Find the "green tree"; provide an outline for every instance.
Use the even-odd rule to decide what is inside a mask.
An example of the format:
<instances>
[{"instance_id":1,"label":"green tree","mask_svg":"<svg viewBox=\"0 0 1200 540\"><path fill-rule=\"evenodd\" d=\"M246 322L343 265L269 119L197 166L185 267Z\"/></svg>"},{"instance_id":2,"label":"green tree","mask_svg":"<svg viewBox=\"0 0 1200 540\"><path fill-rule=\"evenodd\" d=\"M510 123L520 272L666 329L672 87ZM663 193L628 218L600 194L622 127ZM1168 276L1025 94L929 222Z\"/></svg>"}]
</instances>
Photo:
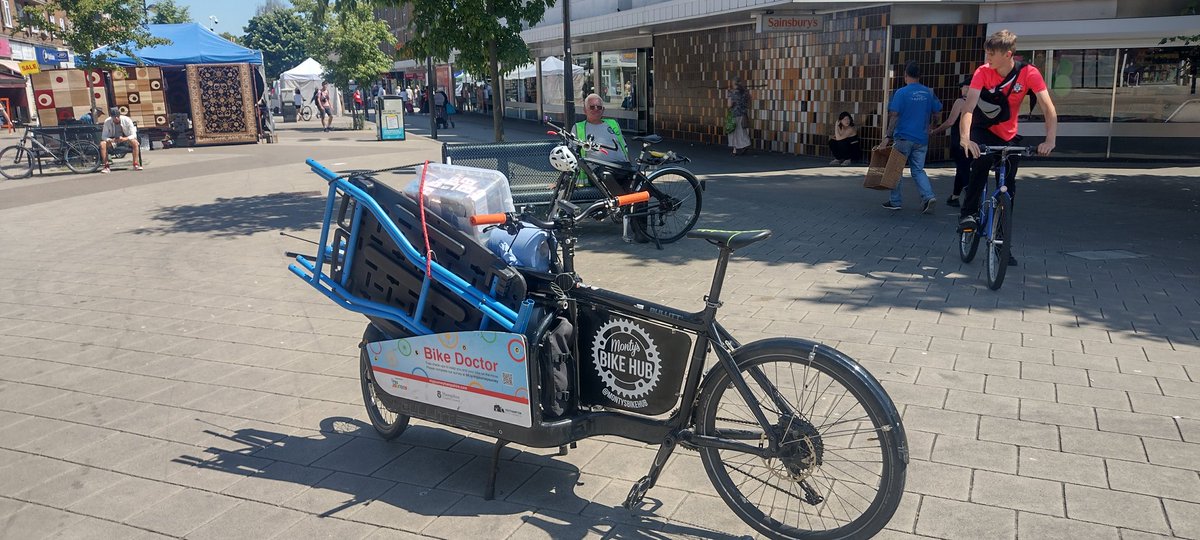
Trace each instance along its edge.
<instances>
[{"instance_id":1,"label":"green tree","mask_svg":"<svg viewBox=\"0 0 1200 540\"><path fill-rule=\"evenodd\" d=\"M306 47L311 43L312 29L305 19L293 9L284 8L267 11L250 19L244 30L240 43L248 48L262 50L266 75L269 79L278 78L279 74L303 61L307 55Z\"/></svg>"},{"instance_id":2,"label":"green tree","mask_svg":"<svg viewBox=\"0 0 1200 540\"><path fill-rule=\"evenodd\" d=\"M499 106L502 99L499 84L500 65L513 66L524 64L530 60L530 51L520 36L522 30L541 21L546 9L554 5L554 0L457 0L450 2L443 0L314 0L313 19L318 22L322 21L326 10L332 2L333 13L340 13L355 6L389 7L412 4L413 8L413 27L417 32L416 36L405 44L400 52L400 56L421 59L429 56L439 61L447 61L453 51L457 51L456 64L473 73L488 73L494 88L492 95L494 137L496 141L503 141L502 112Z\"/></svg>"},{"instance_id":3,"label":"green tree","mask_svg":"<svg viewBox=\"0 0 1200 540\"><path fill-rule=\"evenodd\" d=\"M371 7L365 2L344 6L335 17L312 31L321 32L322 40L310 40L309 55L321 60L326 70L326 78L337 87L348 90L351 80L365 88L381 74L392 68L392 58L382 50L381 45L389 48L396 42L386 22L376 19ZM356 128L361 129L363 123L356 110L354 120Z\"/></svg>"},{"instance_id":4,"label":"green tree","mask_svg":"<svg viewBox=\"0 0 1200 540\"><path fill-rule=\"evenodd\" d=\"M150 22L156 24L171 24L193 22L188 7L179 5L173 0L156 0L154 4L149 5L148 9L151 13Z\"/></svg>"},{"instance_id":5,"label":"green tree","mask_svg":"<svg viewBox=\"0 0 1200 540\"><path fill-rule=\"evenodd\" d=\"M241 44L239 37L227 31L218 34L223 38L227 39L227 40L236 44Z\"/></svg>"},{"instance_id":6,"label":"green tree","mask_svg":"<svg viewBox=\"0 0 1200 540\"><path fill-rule=\"evenodd\" d=\"M55 39L59 39L71 50L75 52L77 67L85 69L113 68L110 59L121 54L136 58L135 50L156 45L170 44L169 40L151 36L144 24L143 4L137 0L46 0L41 3L29 3L24 9L20 29L28 34L38 29L46 31ZM63 27L43 23L55 12L62 12L71 23ZM96 104L90 76L86 79L92 106Z\"/></svg>"}]
</instances>

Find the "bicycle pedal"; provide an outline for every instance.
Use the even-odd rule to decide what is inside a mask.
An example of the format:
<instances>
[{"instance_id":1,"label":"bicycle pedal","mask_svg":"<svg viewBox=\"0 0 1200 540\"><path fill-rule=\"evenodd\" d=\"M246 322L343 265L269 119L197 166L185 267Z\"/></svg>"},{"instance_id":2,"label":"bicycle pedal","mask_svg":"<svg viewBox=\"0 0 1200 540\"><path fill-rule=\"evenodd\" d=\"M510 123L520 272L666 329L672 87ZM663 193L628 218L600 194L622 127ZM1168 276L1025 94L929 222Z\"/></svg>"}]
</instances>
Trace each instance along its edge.
<instances>
[{"instance_id":1,"label":"bicycle pedal","mask_svg":"<svg viewBox=\"0 0 1200 540\"><path fill-rule=\"evenodd\" d=\"M621 507L628 509L633 509L642 503L650 487L650 480L649 476L645 476L635 482Z\"/></svg>"}]
</instances>

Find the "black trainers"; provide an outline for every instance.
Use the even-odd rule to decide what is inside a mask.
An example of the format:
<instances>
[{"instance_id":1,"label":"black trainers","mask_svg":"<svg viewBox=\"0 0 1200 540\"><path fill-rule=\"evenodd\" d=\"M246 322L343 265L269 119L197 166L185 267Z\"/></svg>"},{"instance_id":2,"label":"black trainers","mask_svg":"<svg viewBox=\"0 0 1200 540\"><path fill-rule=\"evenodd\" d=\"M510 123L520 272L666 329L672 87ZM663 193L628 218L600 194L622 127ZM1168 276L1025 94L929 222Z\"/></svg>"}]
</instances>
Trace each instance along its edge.
<instances>
[{"instance_id":1,"label":"black trainers","mask_svg":"<svg viewBox=\"0 0 1200 540\"><path fill-rule=\"evenodd\" d=\"M1016 258L1010 254L1007 264L1009 266L1018 266L1018 262Z\"/></svg>"},{"instance_id":2,"label":"black trainers","mask_svg":"<svg viewBox=\"0 0 1200 540\"><path fill-rule=\"evenodd\" d=\"M895 205L889 201L882 203L882 207L886 209L895 211L897 210L901 210L902 207L899 205Z\"/></svg>"},{"instance_id":3,"label":"black trainers","mask_svg":"<svg viewBox=\"0 0 1200 540\"><path fill-rule=\"evenodd\" d=\"M961 233L965 232L974 231L978 228L978 219L973 215L962 218L960 221L957 228L957 232Z\"/></svg>"},{"instance_id":4,"label":"black trainers","mask_svg":"<svg viewBox=\"0 0 1200 540\"><path fill-rule=\"evenodd\" d=\"M930 198L923 202L922 211L923 214L929 214L933 213L934 208L936 204L936 198Z\"/></svg>"},{"instance_id":5,"label":"black trainers","mask_svg":"<svg viewBox=\"0 0 1200 540\"><path fill-rule=\"evenodd\" d=\"M958 197L951 195L946 201L946 205L949 207L956 207L956 208L961 206Z\"/></svg>"}]
</instances>

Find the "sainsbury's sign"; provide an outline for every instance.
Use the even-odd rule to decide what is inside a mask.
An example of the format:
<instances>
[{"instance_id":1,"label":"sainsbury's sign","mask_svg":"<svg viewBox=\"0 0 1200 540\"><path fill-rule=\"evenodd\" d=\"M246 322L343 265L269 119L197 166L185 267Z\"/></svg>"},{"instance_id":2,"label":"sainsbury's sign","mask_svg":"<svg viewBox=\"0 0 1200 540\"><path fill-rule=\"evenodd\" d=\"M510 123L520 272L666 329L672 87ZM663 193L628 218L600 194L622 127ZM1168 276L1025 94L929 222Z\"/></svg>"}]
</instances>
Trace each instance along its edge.
<instances>
[{"instance_id":1,"label":"sainsbury's sign","mask_svg":"<svg viewBox=\"0 0 1200 540\"><path fill-rule=\"evenodd\" d=\"M819 15L783 15L765 14L758 17L758 33L793 32L813 32L822 31L824 27L824 17Z\"/></svg>"}]
</instances>

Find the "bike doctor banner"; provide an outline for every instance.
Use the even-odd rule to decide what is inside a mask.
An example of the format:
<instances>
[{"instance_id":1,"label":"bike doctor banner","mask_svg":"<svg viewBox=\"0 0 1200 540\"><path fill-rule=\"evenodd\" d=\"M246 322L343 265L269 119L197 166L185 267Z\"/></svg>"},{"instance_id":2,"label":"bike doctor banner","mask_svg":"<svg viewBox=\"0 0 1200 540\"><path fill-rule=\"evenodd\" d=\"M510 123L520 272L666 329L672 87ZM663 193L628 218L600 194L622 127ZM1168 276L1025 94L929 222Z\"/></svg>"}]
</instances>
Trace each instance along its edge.
<instances>
[{"instance_id":1,"label":"bike doctor banner","mask_svg":"<svg viewBox=\"0 0 1200 540\"><path fill-rule=\"evenodd\" d=\"M456 332L421 336L366 344L373 370L378 385L391 395L528 428L532 423L526 356L527 351L525 337L519 334L495 332Z\"/></svg>"}]
</instances>

